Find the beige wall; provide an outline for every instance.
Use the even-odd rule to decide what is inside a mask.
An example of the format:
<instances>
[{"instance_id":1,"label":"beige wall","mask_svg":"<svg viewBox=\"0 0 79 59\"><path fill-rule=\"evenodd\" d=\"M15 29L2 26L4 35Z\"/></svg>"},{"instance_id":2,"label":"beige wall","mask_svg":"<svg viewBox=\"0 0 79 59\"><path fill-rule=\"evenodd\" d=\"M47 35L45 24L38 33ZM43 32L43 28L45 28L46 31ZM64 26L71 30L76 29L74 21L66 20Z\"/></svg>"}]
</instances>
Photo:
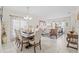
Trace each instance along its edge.
<instances>
[{"instance_id":1,"label":"beige wall","mask_svg":"<svg viewBox=\"0 0 79 59\"><path fill-rule=\"evenodd\" d=\"M68 25L68 27L67 25L65 29L67 30L65 32L67 33L70 29L71 31L71 27L74 26L76 31L77 31L78 35L79 33L79 21L76 20L77 13L79 12L79 8L77 8L77 9L73 11L72 15L69 17L62 18L64 17L51 20L48 20L46 19L47 22L50 22L55 20L56 21L63 21L69 24ZM11 20L9 15L17 15L24 16L26 15L15 12L12 11L7 9L4 7L3 12L3 21L5 25L6 30L5 28L7 34L7 38L9 42L10 40L10 36L11 32L10 34L11 30L10 31L11 28L11 23L10 22ZM29 24L32 24L30 25L36 26L37 23L38 25L38 22L40 18L41 17L34 17L34 19L30 21L29 20ZM1 35L1 31L0 34ZM0 24L0 26L1 26L1 25ZM1 39L1 36L0 37ZM79 40L78 39L78 41L79 41ZM78 51L79 51L79 50L78 49Z\"/></svg>"},{"instance_id":2,"label":"beige wall","mask_svg":"<svg viewBox=\"0 0 79 59\"><path fill-rule=\"evenodd\" d=\"M14 12L10 10L5 7L4 6L3 13L3 21L5 25L7 36L8 41L10 41L11 32L10 34L11 30L11 25L12 27L11 23L11 19L9 15L16 15L21 16L25 16L25 14L21 14L16 12ZM67 16L68 17L63 17L55 19L50 20L46 19L45 20L46 22L59 21L57 22L62 21L69 23L68 24L68 26L66 26L66 33L68 29L69 31L71 28L71 17ZM35 27L36 25L37 24L38 24L39 19L40 21L40 17L37 17L33 16L33 20L29 21L29 25L30 24ZM73 21L72 20L72 22L73 22Z\"/></svg>"},{"instance_id":3,"label":"beige wall","mask_svg":"<svg viewBox=\"0 0 79 59\"><path fill-rule=\"evenodd\" d=\"M3 9L3 22L5 26L6 34L7 32L7 37L8 41L10 41L11 33L11 27L12 27L10 15L25 16L25 14L21 14L16 12L14 12L10 10L5 7ZM38 25L38 21L37 18L33 16L33 20L29 21L28 23L35 27L36 25L37 23Z\"/></svg>"}]
</instances>

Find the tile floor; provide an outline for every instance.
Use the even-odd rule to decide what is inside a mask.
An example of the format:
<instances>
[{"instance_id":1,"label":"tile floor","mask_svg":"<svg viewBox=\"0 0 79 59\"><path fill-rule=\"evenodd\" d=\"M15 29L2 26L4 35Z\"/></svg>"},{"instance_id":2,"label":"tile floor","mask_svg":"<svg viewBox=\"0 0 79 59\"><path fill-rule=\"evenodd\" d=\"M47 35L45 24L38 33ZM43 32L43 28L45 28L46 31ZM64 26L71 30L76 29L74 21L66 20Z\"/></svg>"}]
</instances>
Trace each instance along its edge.
<instances>
[{"instance_id":1,"label":"tile floor","mask_svg":"<svg viewBox=\"0 0 79 59\"><path fill-rule=\"evenodd\" d=\"M36 49L37 53L77 53L78 51L74 49L70 48L67 48L66 46L67 44L65 35L60 36L58 39L51 39L47 37L42 37L42 49L41 51L38 46ZM24 47L22 52L20 50L20 48L17 48L14 41L7 44L1 45L0 46L0 53L29 53L34 53L34 51L33 47L32 47L28 49L27 49Z\"/></svg>"}]
</instances>

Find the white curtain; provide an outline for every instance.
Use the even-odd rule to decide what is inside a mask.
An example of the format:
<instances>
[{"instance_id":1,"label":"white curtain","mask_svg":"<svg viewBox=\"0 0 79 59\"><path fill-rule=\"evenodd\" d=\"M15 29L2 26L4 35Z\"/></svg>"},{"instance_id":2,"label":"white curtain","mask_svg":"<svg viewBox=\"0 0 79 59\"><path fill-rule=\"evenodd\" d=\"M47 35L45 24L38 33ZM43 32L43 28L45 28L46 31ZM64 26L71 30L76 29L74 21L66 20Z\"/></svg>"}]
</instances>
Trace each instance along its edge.
<instances>
[{"instance_id":1,"label":"white curtain","mask_svg":"<svg viewBox=\"0 0 79 59\"><path fill-rule=\"evenodd\" d=\"M28 27L27 22L26 21L21 19L21 20L14 19L13 21L12 19L13 25L13 29L19 30L20 29L24 29Z\"/></svg>"},{"instance_id":2,"label":"white curtain","mask_svg":"<svg viewBox=\"0 0 79 59\"><path fill-rule=\"evenodd\" d=\"M14 39L15 35L15 30L24 30L28 28L28 26L27 21L20 17L15 17L11 16L11 34L13 37Z\"/></svg>"}]
</instances>

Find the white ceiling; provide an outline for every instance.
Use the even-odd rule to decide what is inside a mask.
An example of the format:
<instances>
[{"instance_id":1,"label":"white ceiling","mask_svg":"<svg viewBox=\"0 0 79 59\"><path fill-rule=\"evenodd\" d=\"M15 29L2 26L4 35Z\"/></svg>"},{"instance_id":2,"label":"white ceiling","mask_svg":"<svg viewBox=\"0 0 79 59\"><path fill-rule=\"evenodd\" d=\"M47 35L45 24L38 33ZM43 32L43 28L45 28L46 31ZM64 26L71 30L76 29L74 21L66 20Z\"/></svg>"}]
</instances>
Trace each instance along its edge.
<instances>
[{"instance_id":1,"label":"white ceiling","mask_svg":"<svg viewBox=\"0 0 79 59\"><path fill-rule=\"evenodd\" d=\"M75 8L76 7L71 7L67 6L69 7L65 6L30 6L30 14L37 16L41 16L50 17L58 17L70 15L71 13ZM27 9L26 6L7 6L6 8L15 12L22 13L26 14L27 13Z\"/></svg>"}]
</instances>

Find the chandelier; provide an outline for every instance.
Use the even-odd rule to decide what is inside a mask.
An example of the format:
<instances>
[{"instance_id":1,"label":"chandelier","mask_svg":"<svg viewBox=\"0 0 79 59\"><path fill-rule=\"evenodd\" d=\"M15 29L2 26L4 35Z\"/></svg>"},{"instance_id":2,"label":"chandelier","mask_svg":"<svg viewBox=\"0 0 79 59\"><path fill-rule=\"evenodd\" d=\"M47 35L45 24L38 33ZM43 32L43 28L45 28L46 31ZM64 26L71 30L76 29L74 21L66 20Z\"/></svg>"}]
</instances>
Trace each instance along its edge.
<instances>
[{"instance_id":1,"label":"chandelier","mask_svg":"<svg viewBox=\"0 0 79 59\"><path fill-rule=\"evenodd\" d=\"M32 17L30 16L29 9L31 7L26 7L27 9L27 16L24 17L25 20L32 20Z\"/></svg>"}]
</instances>

